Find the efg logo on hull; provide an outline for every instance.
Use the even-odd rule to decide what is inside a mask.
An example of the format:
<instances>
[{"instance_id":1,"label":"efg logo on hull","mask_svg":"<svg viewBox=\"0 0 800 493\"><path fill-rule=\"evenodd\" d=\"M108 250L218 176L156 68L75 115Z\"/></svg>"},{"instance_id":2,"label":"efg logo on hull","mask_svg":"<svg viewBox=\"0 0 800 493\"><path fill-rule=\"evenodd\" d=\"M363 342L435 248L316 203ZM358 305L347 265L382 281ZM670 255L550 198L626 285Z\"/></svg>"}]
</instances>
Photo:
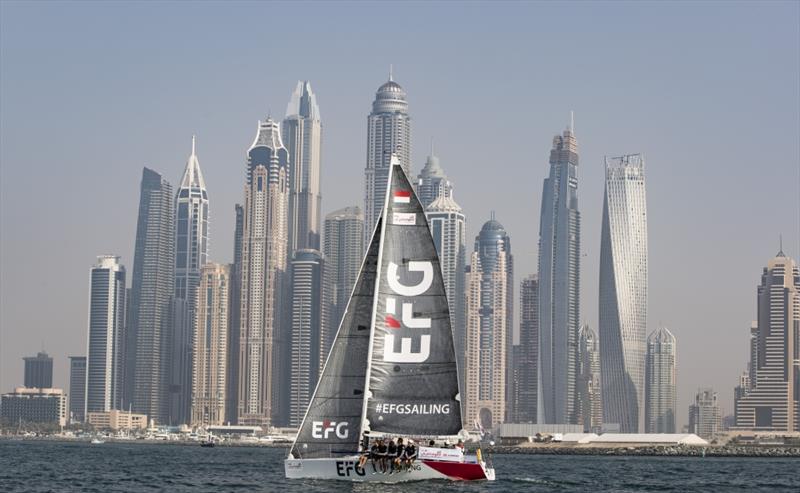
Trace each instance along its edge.
<instances>
[{"instance_id":1,"label":"efg logo on hull","mask_svg":"<svg viewBox=\"0 0 800 493\"><path fill-rule=\"evenodd\" d=\"M349 435L348 422L344 421L340 422L336 422L328 420L322 421L313 421L312 426L312 437L318 439L328 439L332 433L338 439L347 439Z\"/></svg>"},{"instance_id":2,"label":"efg logo on hull","mask_svg":"<svg viewBox=\"0 0 800 493\"><path fill-rule=\"evenodd\" d=\"M364 476L366 471L353 461L347 460L345 461L336 461L336 469L338 477L350 477L352 472L360 476Z\"/></svg>"}]
</instances>

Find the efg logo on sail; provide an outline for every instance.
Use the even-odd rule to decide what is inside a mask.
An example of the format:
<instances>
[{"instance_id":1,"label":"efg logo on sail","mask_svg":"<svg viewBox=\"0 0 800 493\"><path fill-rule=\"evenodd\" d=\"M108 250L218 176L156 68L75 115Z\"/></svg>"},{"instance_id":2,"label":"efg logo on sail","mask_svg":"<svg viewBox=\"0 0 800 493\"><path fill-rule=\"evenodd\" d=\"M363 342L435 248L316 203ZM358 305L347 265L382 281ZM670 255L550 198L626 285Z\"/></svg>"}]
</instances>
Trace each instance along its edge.
<instances>
[{"instance_id":1,"label":"efg logo on sail","mask_svg":"<svg viewBox=\"0 0 800 493\"><path fill-rule=\"evenodd\" d=\"M400 363L423 363L430 357L430 334L420 334L419 339L419 352L412 351L412 343L415 338L409 337L400 337L400 351L395 351L395 336L388 332L384 337L383 360L387 362ZM387 282L393 293L406 297L414 297L425 293L431 286L433 282L433 264L429 261L409 261L407 270L411 272L422 272L422 279L415 285L406 285L399 282L398 270L399 266L393 262L388 263ZM413 329L431 329L431 319L427 317L414 318L413 302L403 301L401 311L402 326ZM385 322L387 328L396 329L400 328L400 324L395 317L398 316L397 309L397 298L389 296L385 300L386 314Z\"/></svg>"},{"instance_id":2,"label":"efg logo on sail","mask_svg":"<svg viewBox=\"0 0 800 493\"><path fill-rule=\"evenodd\" d=\"M346 421L336 422L328 420L322 421L313 421L312 426L312 437L318 439L328 439L330 434L334 434L338 439L347 439L349 435L348 424Z\"/></svg>"}]
</instances>

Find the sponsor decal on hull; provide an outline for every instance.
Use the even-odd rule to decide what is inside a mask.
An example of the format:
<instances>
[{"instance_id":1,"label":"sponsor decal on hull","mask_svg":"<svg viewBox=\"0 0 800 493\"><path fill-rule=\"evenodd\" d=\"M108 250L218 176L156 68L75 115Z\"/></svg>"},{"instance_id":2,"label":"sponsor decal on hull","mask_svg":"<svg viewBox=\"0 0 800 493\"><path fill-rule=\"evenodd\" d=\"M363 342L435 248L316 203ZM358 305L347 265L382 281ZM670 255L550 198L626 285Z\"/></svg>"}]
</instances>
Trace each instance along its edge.
<instances>
[{"instance_id":1,"label":"sponsor decal on hull","mask_svg":"<svg viewBox=\"0 0 800 493\"><path fill-rule=\"evenodd\" d=\"M488 479L481 465L477 463L463 463L449 462L427 461L422 461L425 465L446 476L451 479L458 480L477 480Z\"/></svg>"},{"instance_id":2,"label":"sponsor decal on hull","mask_svg":"<svg viewBox=\"0 0 800 493\"><path fill-rule=\"evenodd\" d=\"M471 463L443 462L439 460L420 460L412 464L410 469L405 469L394 474L375 472L370 462L363 468L358 467L358 457L352 456L346 458L334 459L287 459L285 469L286 477L295 479L306 478L339 480L357 482L371 482L394 483L432 479L471 480L494 480L493 469L484 470L481 464Z\"/></svg>"}]
</instances>

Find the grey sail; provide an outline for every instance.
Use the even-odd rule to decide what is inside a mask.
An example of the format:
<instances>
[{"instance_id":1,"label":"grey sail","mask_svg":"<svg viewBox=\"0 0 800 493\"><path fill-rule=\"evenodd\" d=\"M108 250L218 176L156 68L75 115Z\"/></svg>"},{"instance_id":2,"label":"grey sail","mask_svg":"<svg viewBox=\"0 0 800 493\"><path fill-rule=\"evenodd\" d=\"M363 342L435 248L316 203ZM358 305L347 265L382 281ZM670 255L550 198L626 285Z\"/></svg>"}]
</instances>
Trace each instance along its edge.
<instances>
[{"instance_id":1,"label":"grey sail","mask_svg":"<svg viewBox=\"0 0 800 493\"><path fill-rule=\"evenodd\" d=\"M379 220L342 320L308 409L290 453L293 458L315 458L351 455L358 450L359 434L362 418L372 315L381 230L381 221Z\"/></svg>"},{"instance_id":2,"label":"grey sail","mask_svg":"<svg viewBox=\"0 0 800 493\"><path fill-rule=\"evenodd\" d=\"M382 216L384 227L381 239L377 288L373 325L373 332L369 374L369 389L366 404L366 421L363 428L374 433L386 433L410 436L431 435L456 435L462 428L456 360L447 299L439 261L423 208L397 159L393 157L385 204Z\"/></svg>"}]
</instances>

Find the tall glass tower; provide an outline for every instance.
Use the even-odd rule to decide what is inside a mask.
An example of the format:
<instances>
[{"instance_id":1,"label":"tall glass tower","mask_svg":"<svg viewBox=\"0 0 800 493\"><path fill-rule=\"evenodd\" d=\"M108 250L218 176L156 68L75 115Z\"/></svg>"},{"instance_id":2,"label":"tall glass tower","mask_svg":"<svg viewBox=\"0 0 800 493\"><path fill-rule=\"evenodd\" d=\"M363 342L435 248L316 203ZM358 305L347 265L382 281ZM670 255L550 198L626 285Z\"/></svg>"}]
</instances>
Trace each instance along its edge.
<instances>
[{"instance_id":1,"label":"tall glass tower","mask_svg":"<svg viewBox=\"0 0 800 493\"><path fill-rule=\"evenodd\" d=\"M269 118L259 123L256 137L248 152L241 250L241 268L239 357L238 420L240 425L270 426L274 419L280 422L284 409L282 399L288 396L288 377L284 365L289 363L286 345L284 302L287 264L289 183L289 154L283 144L278 124Z\"/></svg>"},{"instance_id":2,"label":"tall glass tower","mask_svg":"<svg viewBox=\"0 0 800 493\"><path fill-rule=\"evenodd\" d=\"M87 360L86 356L70 356L69 399L69 419L70 423L78 423L85 421L86 395L86 368Z\"/></svg>"},{"instance_id":3,"label":"tall glass tower","mask_svg":"<svg viewBox=\"0 0 800 493\"><path fill-rule=\"evenodd\" d=\"M355 285L363 259L363 214L359 206L350 206L329 213L325 218L324 239L324 256L322 290L322 303L320 345L321 343L319 369L323 367L340 324L352 291Z\"/></svg>"},{"instance_id":4,"label":"tall glass tower","mask_svg":"<svg viewBox=\"0 0 800 493\"><path fill-rule=\"evenodd\" d=\"M785 255L782 248L763 270L760 284L757 289L757 308L758 318L752 343L755 381L751 381L749 392L736 401L736 428L775 432L800 432L800 268L795 260Z\"/></svg>"},{"instance_id":5,"label":"tall glass tower","mask_svg":"<svg viewBox=\"0 0 800 493\"><path fill-rule=\"evenodd\" d=\"M86 404L83 416L87 412L103 412L122 408L122 399L124 367L124 338L126 285L125 268L121 265L117 256L100 256L90 273L90 290L87 365L86 370L87 375L85 396Z\"/></svg>"},{"instance_id":6,"label":"tall glass tower","mask_svg":"<svg viewBox=\"0 0 800 493\"><path fill-rule=\"evenodd\" d=\"M171 185L157 172L144 167L142 178L129 309L128 336L126 370L126 399L132 399L132 411L143 414L161 424L169 423L169 409L168 394L173 319L172 311L175 277L174 273L175 259L174 199Z\"/></svg>"},{"instance_id":7,"label":"tall glass tower","mask_svg":"<svg viewBox=\"0 0 800 493\"><path fill-rule=\"evenodd\" d=\"M365 224L363 230L363 241L365 249L371 238L383 206L387 180L391 167L390 160L392 153L396 154L407 176L411 176L411 121L408 111L408 104L406 100L406 93L400 85L394 81L390 72L389 80L379 87L372 105L372 112L368 115L367 158L365 173L365 193L364 204Z\"/></svg>"},{"instance_id":8,"label":"tall glass tower","mask_svg":"<svg viewBox=\"0 0 800 493\"><path fill-rule=\"evenodd\" d=\"M426 215L436 249L439 256L441 269L450 311L461 388L464 388L465 354L465 292L466 243L466 223L462 208L454 201L451 191L446 195L439 195L426 207ZM418 195L423 204L422 196Z\"/></svg>"},{"instance_id":9,"label":"tall glass tower","mask_svg":"<svg viewBox=\"0 0 800 493\"><path fill-rule=\"evenodd\" d=\"M515 407L512 422L523 423L537 423L537 415L538 395L539 319L538 309L539 285L537 274L533 274L523 279L520 285L520 314L519 343L515 348L514 361L516 384L514 403Z\"/></svg>"},{"instance_id":10,"label":"tall glass tower","mask_svg":"<svg viewBox=\"0 0 800 493\"><path fill-rule=\"evenodd\" d=\"M229 325L230 291L230 265L207 263L202 266L197 299L196 320L194 327L194 342L192 382L191 421L193 426L224 424L226 415L225 409L227 400L227 349Z\"/></svg>"},{"instance_id":11,"label":"tall glass tower","mask_svg":"<svg viewBox=\"0 0 800 493\"><path fill-rule=\"evenodd\" d=\"M676 393L676 340L673 334L665 327L661 327L650 334L647 340L646 367L645 424L645 433L675 433Z\"/></svg>"},{"instance_id":12,"label":"tall glass tower","mask_svg":"<svg viewBox=\"0 0 800 493\"><path fill-rule=\"evenodd\" d=\"M576 420L578 424L582 424L585 432L599 432L602 426L602 409L600 377L600 365L598 343L596 333L585 323L579 330L576 390Z\"/></svg>"},{"instance_id":13,"label":"tall glass tower","mask_svg":"<svg viewBox=\"0 0 800 493\"><path fill-rule=\"evenodd\" d=\"M571 125L563 134L554 136L549 162L551 171L543 186L540 221L538 271L539 285L539 381L538 422L552 424L576 423L575 394L578 337L580 314L580 214L578 208L578 162L577 142Z\"/></svg>"},{"instance_id":14,"label":"tall glass tower","mask_svg":"<svg viewBox=\"0 0 800 493\"><path fill-rule=\"evenodd\" d=\"M426 163L419 175L417 181L417 194L423 207L427 207L437 198L442 196L447 197L452 197L453 188L440 165L439 158L431 153L427 159Z\"/></svg>"},{"instance_id":15,"label":"tall glass tower","mask_svg":"<svg viewBox=\"0 0 800 493\"><path fill-rule=\"evenodd\" d=\"M309 81L299 81L292 95L286 111L286 116L282 123L282 138L289 153L290 167L289 236L289 253L299 249L320 249L321 193L320 178L322 128L319 109L315 95L311 88Z\"/></svg>"},{"instance_id":16,"label":"tall glass tower","mask_svg":"<svg viewBox=\"0 0 800 493\"><path fill-rule=\"evenodd\" d=\"M599 286L599 330L601 362L601 377L604 420L607 424L619 424L621 433L639 433L644 427L645 345L647 311L648 273L647 225L644 159L640 154L605 159L605 191L602 220Z\"/></svg>"},{"instance_id":17,"label":"tall glass tower","mask_svg":"<svg viewBox=\"0 0 800 493\"><path fill-rule=\"evenodd\" d=\"M192 352L197 288L200 282L200 270L208 261L209 239L209 202L205 185L196 153L195 139L193 136L191 154L189 158L175 199L176 205L176 228L174 333L172 343L172 350L170 384L170 417L173 424L189 423L190 418L190 409L192 394Z\"/></svg>"},{"instance_id":18,"label":"tall glass tower","mask_svg":"<svg viewBox=\"0 0 800 493\"><path fill-rule=\"evenodd\" d=\"M300 427L318 380L320 371L321 349L320 333L321 319L320 313L321 303L320 299L323 264L321 253L316 250L306 249L296 251L291 262L292 288L291 345L291 374L289 426Z\"/></svg>"},{"instance_id":19,"label":"tall glass tower","mask_svg":"<svg viewBox=\"0 0 800 493\"><path fill-rule=\"evenodd\" d=\"M476 239L467 276L466 371L466 422L471 424L477 421L487 430L506 420L506 400L510 396L509 385L512 381L509 354L512 346L513 308L513 258L511 254L510 238L501 224L493 218L484 224Z\"/></svg>"}]
</instances>

